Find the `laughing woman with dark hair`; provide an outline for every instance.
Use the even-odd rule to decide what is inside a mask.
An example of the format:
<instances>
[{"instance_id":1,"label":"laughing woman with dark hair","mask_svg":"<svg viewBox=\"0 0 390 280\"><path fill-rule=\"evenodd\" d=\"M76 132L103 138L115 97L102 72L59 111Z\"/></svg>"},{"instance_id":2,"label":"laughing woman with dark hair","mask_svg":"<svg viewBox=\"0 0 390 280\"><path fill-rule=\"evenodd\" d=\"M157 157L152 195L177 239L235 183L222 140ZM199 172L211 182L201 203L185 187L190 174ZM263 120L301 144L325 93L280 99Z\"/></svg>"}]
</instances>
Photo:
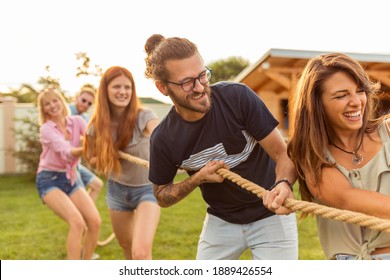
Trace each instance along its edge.
<instances>
[{"instance_id":1,"label":"laughing woman with dark hair","mask_svg":"<svg viewBox=\"0 0 390 280\"><path fill-rule=\"evenodd\" d=\"M357 61L345 54L333 53L312 58L304 70L293 95L292 106L295 117L288 145L288 152L298 171L300 190L303 199L338 208L359 212L377 217L390 219L390 115L374 118L376 94L379 90L379 84L371 82L368 75ZM360 226L332 220L318 216L318 229L320 241L326 256L331 259L390 259L390 234L371 230Z\"/></svg>"}]
</instances>

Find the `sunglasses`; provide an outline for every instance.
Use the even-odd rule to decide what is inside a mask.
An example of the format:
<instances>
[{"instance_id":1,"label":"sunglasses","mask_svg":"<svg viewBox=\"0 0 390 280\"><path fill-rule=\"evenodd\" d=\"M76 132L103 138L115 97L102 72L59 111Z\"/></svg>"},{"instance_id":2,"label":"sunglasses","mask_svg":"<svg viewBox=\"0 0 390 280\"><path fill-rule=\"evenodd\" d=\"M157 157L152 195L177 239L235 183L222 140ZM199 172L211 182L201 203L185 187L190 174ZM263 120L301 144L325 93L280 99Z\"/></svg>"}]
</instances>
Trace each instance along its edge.
<instances>
[{"instance_id":1,"label":"sunglasses","mask_svg":"<svg viewBox=\"0 0 390 280\"><path fill-rule=\"evenodd\" d=\"M90 102L87 100L83 98L81 99L82 103L88 103L89 106L93 105L92 104L92 102Z\"/></svg>"}]
</instances>

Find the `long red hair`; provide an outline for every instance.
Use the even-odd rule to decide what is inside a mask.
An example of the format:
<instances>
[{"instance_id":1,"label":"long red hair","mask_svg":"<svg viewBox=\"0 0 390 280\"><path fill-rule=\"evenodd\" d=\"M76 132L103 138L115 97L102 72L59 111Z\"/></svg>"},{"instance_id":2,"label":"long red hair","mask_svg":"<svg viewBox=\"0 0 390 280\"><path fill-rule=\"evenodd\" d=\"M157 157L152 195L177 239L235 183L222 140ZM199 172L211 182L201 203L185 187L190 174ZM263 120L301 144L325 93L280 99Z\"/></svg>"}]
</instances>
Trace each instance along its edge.
<instances>
[{"instance_id":1,"label":"long red hair","mask_svg":"<svg viewBox=\"0 0 390 280\"><path fill-rule=\"evenodd\" d=\"M126 147L132 138L138 114L141 109L141 105L137 96L135 84L133 76L130 71L125 68L117 66L113 66L106 70L101 79L97 94L95 109L88 127L88 131L92 131L92 135L89 135L84 143L84 155L89 162L92 158L96 158L96 171L107 176L110 172L120 174L122 171L118 152ZM114 141L110 127L112 122L112 110L108 96L108 86L113 80L120 76L125 76L131 81L132 87L132 95L131 100L121 118L116 132L117 136L116 141Z\"/></svg>"}]
</instances>

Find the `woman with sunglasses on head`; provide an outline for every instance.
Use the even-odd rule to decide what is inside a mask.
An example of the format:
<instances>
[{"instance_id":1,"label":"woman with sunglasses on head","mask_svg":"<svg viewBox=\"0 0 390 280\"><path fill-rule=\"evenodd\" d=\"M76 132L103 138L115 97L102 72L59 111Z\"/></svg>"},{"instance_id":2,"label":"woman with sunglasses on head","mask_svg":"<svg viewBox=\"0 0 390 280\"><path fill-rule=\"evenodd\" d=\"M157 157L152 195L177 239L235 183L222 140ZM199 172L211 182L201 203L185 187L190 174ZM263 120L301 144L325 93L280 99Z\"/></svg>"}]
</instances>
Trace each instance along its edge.
<instances>
[{"instance_id":1,"label":"woman with sunglasses on head","mask_svg":"<svg viewBox=\"0 0 390 280\"><path fill-rule=\"evenodd\" d=\"M36 181L39 195L44 203L56 214L68 223L69 229L67 239L67 259L91 259L93 253L97 245L101 220L97 209L93 202L77 178L78 174L76 167L82 153L82 147L80 147L80 137L84 135L86 128L86 123L80 116L69 116L68 108L63 96L53 88L48 88L40 93L38 97L38 106L40 125L40 140L42 147ZM86 228L84 244L82 246L83 235Z\"/></svg>"},{"instance_id":2,"label":"woman with sunglasses on head","mask_svg":"<svg viewBox=\"0 0 390 280\"><path fill-rule=\"evenodd\" d=\"M292 106L295 116L288 145L288 152L298 171L300 190L303 199L338 208L359 212L378 217L390 219L390 115L375 117L376 94L381 85L371 82L368 75L356 60L344 54L332 53L313 58L307 64L293 94ZM357 225L337 221L317 216L320 243L328 259L390 259L390 234L371 230Z\"/></svg>"},{"instance_id":3,"label":"woman with sunglasses on head","mask_svg":"<svg viewBox=\"0 0 390 280\"><path fill-rule=\"evenodd\" d=\"M158 123L157 117L151 110L141 107L136 92L135 82L131 73L125 67L113 66L104 73L101 79L98 91L95 111L92 117L84 145L86 158L95 166L97 171L108 177L108 185L107 202L114 233L124 252L125 259L152 259L152 246L160 215L160 209L153 194L152 186L148 179L148 169L120 158L119 153L120 151L149 161L149 137Z\"/></svg>"}]
</instances>

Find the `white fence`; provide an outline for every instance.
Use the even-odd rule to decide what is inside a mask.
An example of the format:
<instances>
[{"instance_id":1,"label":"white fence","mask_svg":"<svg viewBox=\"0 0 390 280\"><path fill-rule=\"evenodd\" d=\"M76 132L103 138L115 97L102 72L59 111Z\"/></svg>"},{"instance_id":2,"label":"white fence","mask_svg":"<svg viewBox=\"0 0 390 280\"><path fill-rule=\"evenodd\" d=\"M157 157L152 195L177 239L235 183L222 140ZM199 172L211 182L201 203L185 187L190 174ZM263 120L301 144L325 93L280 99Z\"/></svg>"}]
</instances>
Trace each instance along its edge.
<instances>
[{"instance_id":1,"label":"white fence","mask_svg":"<svg viewBox=\"0 0 390 280\"><path fill-rule=\"evenodd\" d=\"M18 142L15 140L14 129L18 129L22 128L23 123L16 120L25 117L33 117L38 121L37 109L33 104L27 103L16 103L16 99L11 97L0 98L1 103L0 104L0 174L9 173L20 173L24 172L23 165L16 159L12 156L12 151L18 150ZM156 113L160 120L167 114L172 105L168 104L145 104L144 106L149 108Z\"/></svg>"}]
</instances>

